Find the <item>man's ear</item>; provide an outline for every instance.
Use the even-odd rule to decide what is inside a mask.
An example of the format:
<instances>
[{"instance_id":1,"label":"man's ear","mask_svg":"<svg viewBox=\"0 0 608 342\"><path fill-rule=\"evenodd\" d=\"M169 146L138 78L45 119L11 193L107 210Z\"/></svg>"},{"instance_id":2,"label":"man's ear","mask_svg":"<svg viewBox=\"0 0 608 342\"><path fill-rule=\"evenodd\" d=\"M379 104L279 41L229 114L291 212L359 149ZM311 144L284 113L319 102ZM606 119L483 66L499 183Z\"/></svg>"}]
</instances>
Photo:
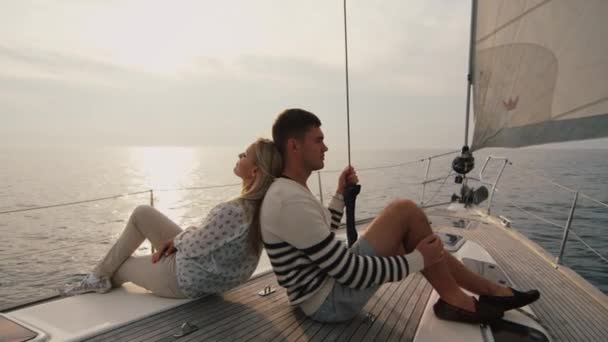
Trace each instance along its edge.
<instances>
[{"instance_id":1,"label":"man's ear","mask_svg":"<svg viewBox=\"0 0 608 342\"><path fill-rule=\"evenodd\" d=\"M297 139L293 138L289 138L287 141L287 150L290 151L297 151L298 147Z\"/></svg>"}]
</instances>

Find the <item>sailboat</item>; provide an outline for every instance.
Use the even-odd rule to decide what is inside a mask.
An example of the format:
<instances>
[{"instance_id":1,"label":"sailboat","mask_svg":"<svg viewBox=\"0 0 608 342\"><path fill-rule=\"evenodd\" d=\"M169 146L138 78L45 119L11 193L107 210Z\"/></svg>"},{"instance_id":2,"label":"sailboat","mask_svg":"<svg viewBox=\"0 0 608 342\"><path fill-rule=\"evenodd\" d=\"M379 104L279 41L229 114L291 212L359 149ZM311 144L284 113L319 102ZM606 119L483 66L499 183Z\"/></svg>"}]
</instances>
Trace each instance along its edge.
<instances>
[{"instance_id":1,"label":"sailboat","mask_svg":"<svg viewBox=\"0 0 608 342\"><path fill-rule=\"evenodd\" d=\"M608 297L561 262L578 196L585 196L576 192L558 259L518 232L507 219L490 210L499 177L490 182L483 178L484 163L478 179L472 176L475 152L486 147L516 147L555 142L608 137L608 47L603 38L607 33L608 2L598 0L577 2L566 0L514 0L472 1L472 5L465 143L453 163L456 183L461 184L461 190L442 206L425 206L423 189L434 180L424 178L421 206L425 207L434 229L440 233L447 249L471 269L497 282L517 287L541 289L542 299L531 306L507 312L503 320L491 325L473 325L442 321L433 316L432 307L438 296L422 276L414 274L402 282L383 285L356 319L340 324L321 324L308 319L288 305L285 292L278 286L264 256L260 268L248 282L222 295L192 300L180 300L157 298L130 283L105 295L92 294L32 303L9 309L0 314L0 341L76 341L169 340L192 341L215 340L290 340L523 341L605 341L608 337ZM470 147L468 128L471 99L475 125ZM369 220L357 221L356 230L364 229ZM428 166L433 161L446 155L427 157ZM346 238L345 229L338 229L338 235ZM504 170L506 159L499 159Z\"/></svg>"}]
</instances>

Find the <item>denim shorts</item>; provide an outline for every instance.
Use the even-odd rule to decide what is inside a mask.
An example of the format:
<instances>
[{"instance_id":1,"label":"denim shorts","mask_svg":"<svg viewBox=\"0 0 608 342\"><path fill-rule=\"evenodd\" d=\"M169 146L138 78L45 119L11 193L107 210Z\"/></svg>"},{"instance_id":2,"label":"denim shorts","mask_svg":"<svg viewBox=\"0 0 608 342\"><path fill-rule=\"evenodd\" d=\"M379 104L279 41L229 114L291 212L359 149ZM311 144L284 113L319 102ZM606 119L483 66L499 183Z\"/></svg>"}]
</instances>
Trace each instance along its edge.
<instances>
[{"instance_id":1,"label":"denim shorts","mask_svg":"<svg viewBox=\"0 0 608 342\"><path fill-rule=\"evenodd\" d=\"M349 320L355 317L363 308L380 286L374 285L369 288L355 289L344 286L336 281L331 291L325 300L315 313L309 317L316 321L327 323L341 322ZM355 253L361 255L376 256L375 249L361 236L350 249Z\"/></svg>"}]
</instances>

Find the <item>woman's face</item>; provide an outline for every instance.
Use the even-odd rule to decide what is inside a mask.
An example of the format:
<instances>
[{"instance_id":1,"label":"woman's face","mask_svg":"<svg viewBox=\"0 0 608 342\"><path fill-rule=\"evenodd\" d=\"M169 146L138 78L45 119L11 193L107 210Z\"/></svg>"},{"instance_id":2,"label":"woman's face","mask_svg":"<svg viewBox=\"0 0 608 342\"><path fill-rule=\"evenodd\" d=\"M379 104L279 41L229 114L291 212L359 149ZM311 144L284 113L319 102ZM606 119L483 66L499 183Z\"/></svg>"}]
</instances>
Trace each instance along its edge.
<instances>
[{"instance_id":1,"label":"woman's face","mask_svg":"<svg viewBox=\"0 0 608 342\"><path fill-rule=\"evenodd\" d=\"M234 168L234 172L236 176L240 177L244 182L250 182L254 178L257 171L257 167L254 162L255 143L253 143L243 152L238 155L238 160Z\"/></svg>"}]
</instances>

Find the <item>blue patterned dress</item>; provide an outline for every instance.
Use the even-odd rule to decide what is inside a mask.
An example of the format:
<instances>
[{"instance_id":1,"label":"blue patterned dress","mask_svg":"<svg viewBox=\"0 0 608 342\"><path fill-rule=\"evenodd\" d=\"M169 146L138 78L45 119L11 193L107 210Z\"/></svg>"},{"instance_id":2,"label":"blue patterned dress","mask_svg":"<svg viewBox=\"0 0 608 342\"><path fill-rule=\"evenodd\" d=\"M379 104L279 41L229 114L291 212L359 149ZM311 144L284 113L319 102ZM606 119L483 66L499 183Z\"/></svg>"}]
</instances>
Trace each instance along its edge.
<instances>
[{"instance_id":1,"label":"blue patterned dress","mask_svg":"<svg viewBox=\"0 0 608 342\"><path fill-rule=\"evenodd\" d=\"M190 227L175 237L174 244L177 250L176 255L176 266L178 283L181 291L189 297L194 298L207 294L223 292L248 280L257 266L260 256L251 254L248 243L248 232L250 227L253 208L250 204L238 199L219 204L210 211L200 227Z\"/></svg>"}]
</instances>

